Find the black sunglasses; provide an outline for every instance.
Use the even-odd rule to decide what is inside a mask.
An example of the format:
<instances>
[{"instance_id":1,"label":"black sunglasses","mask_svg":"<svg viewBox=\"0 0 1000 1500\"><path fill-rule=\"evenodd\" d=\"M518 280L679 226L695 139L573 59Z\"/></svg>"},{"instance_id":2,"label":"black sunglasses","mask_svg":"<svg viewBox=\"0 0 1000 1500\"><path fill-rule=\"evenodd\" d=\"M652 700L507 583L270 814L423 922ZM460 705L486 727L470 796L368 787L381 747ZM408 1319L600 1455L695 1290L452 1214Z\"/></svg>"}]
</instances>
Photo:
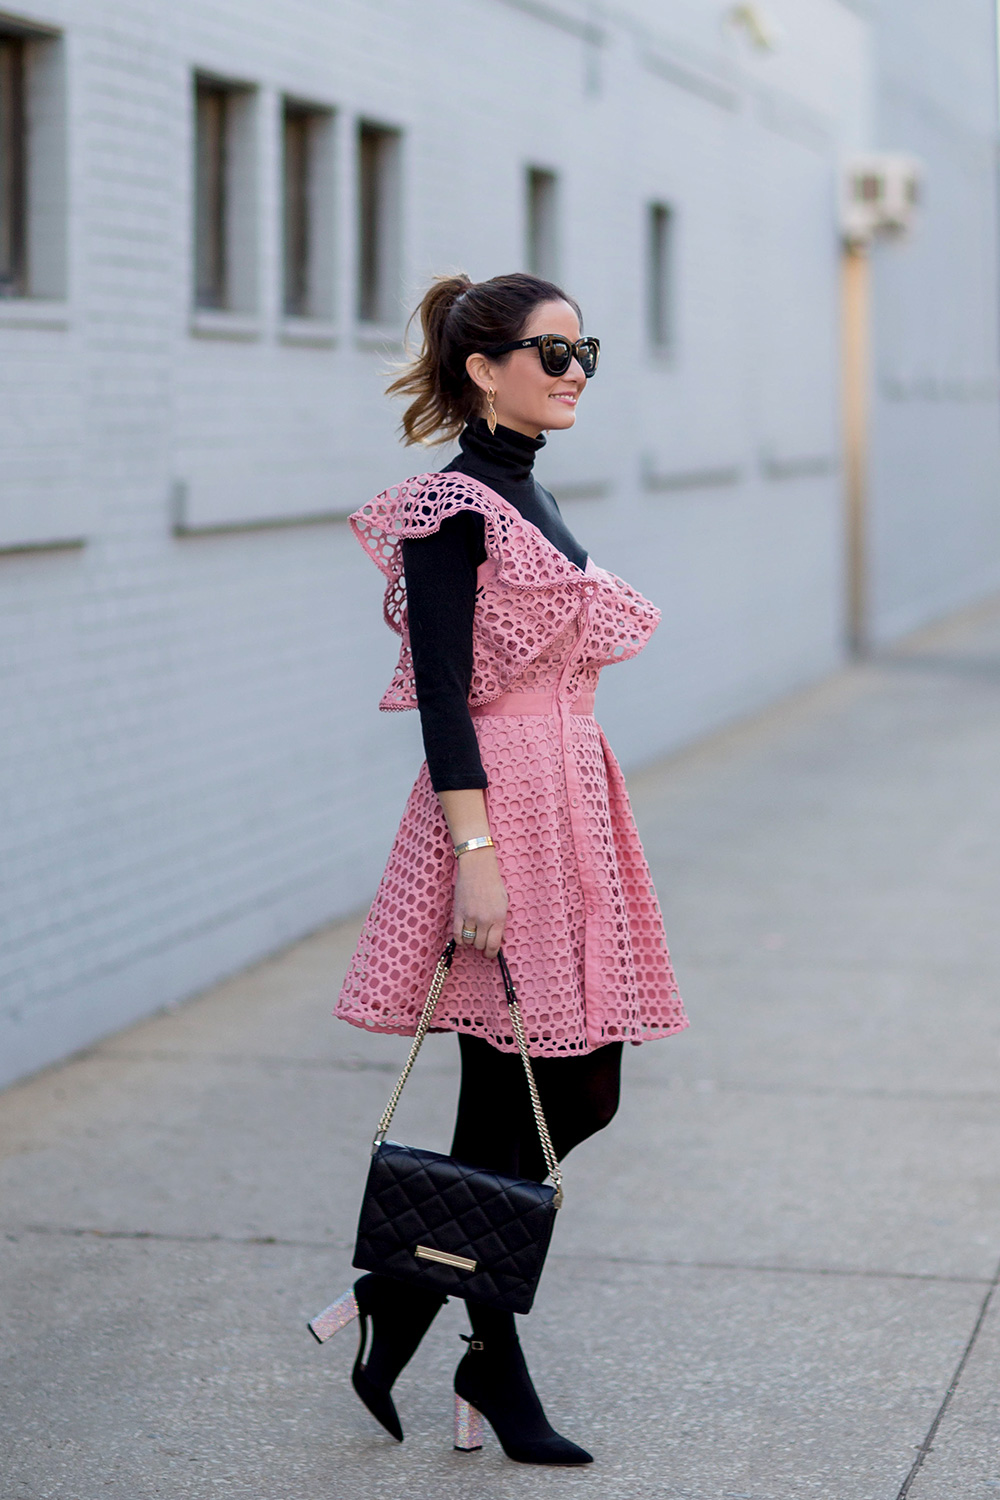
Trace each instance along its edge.
<instances>
[{"instance_id":1,"label":"black sunglasses","mask_svg":"<svg viewBox=\"0 0 1000 1500\"><path fill-rule=\"evenodd\" d=\"M574 358L578 361L586 377L591 378L595 373L599 362L600 344L597 338L590 337L582 338L574 342L563 336L549 334L508 342L482 351L490 358L521 349L537 347L542 365L546 372L553 376L560 376L566 373Z\"/></svg>"}]
</instances>

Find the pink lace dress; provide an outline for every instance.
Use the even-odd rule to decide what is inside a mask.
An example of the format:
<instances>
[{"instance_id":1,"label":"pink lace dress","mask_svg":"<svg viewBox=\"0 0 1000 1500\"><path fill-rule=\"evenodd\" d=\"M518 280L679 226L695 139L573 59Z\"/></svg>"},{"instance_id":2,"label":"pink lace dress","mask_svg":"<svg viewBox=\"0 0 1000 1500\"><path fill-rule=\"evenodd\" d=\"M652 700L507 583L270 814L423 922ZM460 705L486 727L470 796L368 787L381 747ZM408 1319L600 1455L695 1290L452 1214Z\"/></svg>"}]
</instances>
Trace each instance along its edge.
<instances>
[{"instance_id":1,"label":"pink lace dress","mask_svg":"<svg viewBox=\"0 0 1000 1500\"><path fill-rule=\"evenodd\" d=\"M496 492L460 473L423 474L385 492L350 517L355 535L386 577L385 619L401 639L400 662L380 706L389 711L417 708L408 637L400 542L433 533L446 517L468 507L484 516L487 559L480 567L473 635L474 668L469 700L488 781L487 808L509 906L504 948L519 992L532 1055L557 1056L589 1051L616 1040L639 1042L676 1033L687 1025L666 945L661 915L620 769L592 712L600 669L638 654L659 622L659 611L628 585L590 562L582 572ZM424 763L414 786L340 994L335 1015L372 1031L413 1034L437 958L450 935L456 863L446 823ZM501 1050L514 1051L497 964L474 950L459 948L435 1015L435 1028L475 1034Z\"/></svg>"}]
</instances>

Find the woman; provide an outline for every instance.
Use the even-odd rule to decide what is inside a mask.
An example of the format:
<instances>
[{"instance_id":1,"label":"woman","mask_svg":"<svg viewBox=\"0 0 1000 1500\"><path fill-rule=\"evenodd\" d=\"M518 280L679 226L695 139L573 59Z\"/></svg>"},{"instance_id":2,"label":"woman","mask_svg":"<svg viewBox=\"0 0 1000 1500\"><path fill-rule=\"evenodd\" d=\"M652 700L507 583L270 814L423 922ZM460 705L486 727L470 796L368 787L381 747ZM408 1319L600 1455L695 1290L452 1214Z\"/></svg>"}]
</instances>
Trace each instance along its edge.
<instances>
[{"instance_id":1,"label":"woman","mask_svg":"<svg viewBox=\"0 0 1000 1500\"><path fill-rule=\"evenodd\" d=\"M559 1157L609 1123L617 1108L623 1043L672 1034L687 1025L670 965L660 914L619 769L593 717L593 695L601 667L637 654L659 621L658 611L626 584L595 566L566 527L553 497L534 480L531 466L548 430L568 429L599 356L597 340L581 338L579 308L558 286L518 273L473 285L465 275L437 279L420 304L424 347L388 389L411 398L402 423L409 444L459 439L460 453L442 472L421 475L384 493L351 517L356 536L387 577L386 620L402 637L399 665L381 708L420 710L426 756L340 995L336 1015L371 1030L413 1034L435 963L449 935L459 944L434 1027L459 1032L462 1076L452 1155L473 1165L542 1181L546 1174L518 1054L509 1033L496 955L502 943L517 985L542 1102ZM532 1463L588 1463L591 1454L552 1431L533 1387L510 1314L469 1302L472 1337L454 1378L461 1413L474 1408L487 1417L509 1457ZM394 1436L403 1438L390 1391L445 1299L380 1276L364 1276L343 1300L344 1321L360 1310L363 1333L353 1380L361 1399Z\"/></svg>"}]
</instances>

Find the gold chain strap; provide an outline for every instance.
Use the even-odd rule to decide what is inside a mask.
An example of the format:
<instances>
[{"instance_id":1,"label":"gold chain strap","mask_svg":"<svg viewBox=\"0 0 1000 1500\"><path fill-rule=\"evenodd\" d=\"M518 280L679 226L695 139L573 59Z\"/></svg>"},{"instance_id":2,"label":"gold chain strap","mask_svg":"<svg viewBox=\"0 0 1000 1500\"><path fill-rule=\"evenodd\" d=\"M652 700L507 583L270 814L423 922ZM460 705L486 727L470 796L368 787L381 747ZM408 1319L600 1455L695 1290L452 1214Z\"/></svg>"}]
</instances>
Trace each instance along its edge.
<instances>
[{"instance_id":1,"label":"gold chain strap","mask_svg":"<svg viewBox=\"0 0 1000 1500\"><path fill-rule=\"evenodd\" d=\"M562 1175L542 1107L527 1047L519 1005L516 999L508 995L508 1005L516 1038L524 1067L535 1121L548 1171L556 1190L554 1202L556 1208L561 1208L563 1201Z\"/></svg>"},{"instance_id":2,"label":"gold chain strap","mask_svg":"<svg viewBox=\"0 0 1000 1500\"><path fill-rule=\"evenodd\" d=\"M404 1086L408 1078L427 1033L448 972L451 966L456 942L451 940L438 961L428 994L407 1060L380 1120L373 1144L373 1152L380 1145L388 1130Z\"/></svg>"},{"instance_id":3,"label":"gold chain strap","mask_svg":"<svg viewBox=\"0 0 1000 1500\"><path fill-rule=\"evenodd\" d=\"M519 1006L505 959L501 952L499 959L511 1021L526 1076L533 1113L549 1175L555 1188L554 1207L561 1208L563 1201L562 1175L542 1107L529 1055ZM385 1139L402 1092L430 1026L436 1006L452 963L456 943L451 939L438 961L407 1060L379 1122L372 1149L373 1155Z\"/></svg>"}]
</instances>

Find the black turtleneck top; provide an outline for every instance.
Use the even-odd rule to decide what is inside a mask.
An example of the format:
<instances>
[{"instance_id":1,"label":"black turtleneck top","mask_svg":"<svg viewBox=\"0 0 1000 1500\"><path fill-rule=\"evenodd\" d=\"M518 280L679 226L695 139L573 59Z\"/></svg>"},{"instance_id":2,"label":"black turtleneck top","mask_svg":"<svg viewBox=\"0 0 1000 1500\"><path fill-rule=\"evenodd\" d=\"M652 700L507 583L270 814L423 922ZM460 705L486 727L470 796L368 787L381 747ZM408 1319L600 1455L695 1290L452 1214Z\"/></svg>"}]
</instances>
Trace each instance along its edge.
<instances>
[{"instance_id":1,"label":"black turtleneck top","mask_svg":"<svg viewBox=\"0 0 1000 1500\"><path fill-rule=\"evenodd\" d=\"M488 786L468 703L473 661L472 638L478 567L486 558L484 519L478 512L464 511L445 520L436 533L424 538L403 540L402 547L410 637L424 745L432 784L436 792ZM442 472L459 472L480 481L510 503L577 567L584 570L588 557L567 528L554 497L535 480L532 470L536 453L545 445L545 437L531 438L499 425L492 436L484 419L478 419L461 433L460 452Z\"/></svg>"}]
</instances>

